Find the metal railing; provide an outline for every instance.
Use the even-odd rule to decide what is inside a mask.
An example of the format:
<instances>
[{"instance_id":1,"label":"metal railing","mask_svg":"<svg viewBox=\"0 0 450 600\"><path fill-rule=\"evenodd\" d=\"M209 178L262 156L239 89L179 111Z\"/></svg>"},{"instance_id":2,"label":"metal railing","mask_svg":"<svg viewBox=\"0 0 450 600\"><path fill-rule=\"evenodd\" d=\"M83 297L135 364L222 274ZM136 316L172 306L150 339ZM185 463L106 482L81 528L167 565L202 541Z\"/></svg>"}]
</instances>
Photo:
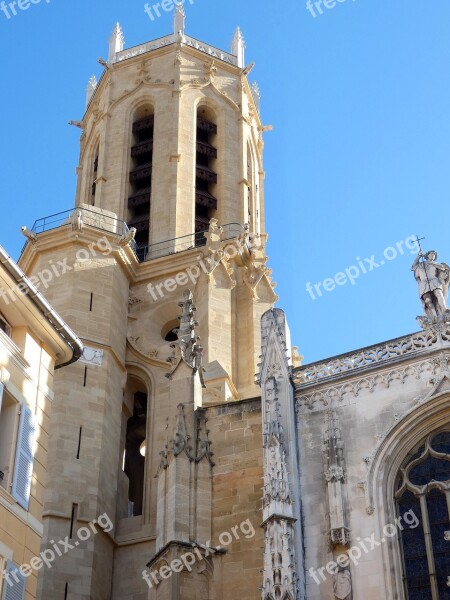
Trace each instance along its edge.
<instances>
[{"instance_id":1,"label":"metal railing","mask_svg":"<svg viewBox=\"0 0 450 600\"><path fill-rule=\"evenodd\" d=\"M205 246L206 242L205 231L191 234L149 245L132 245L134 251L139 261L142 262L155 259ZM230 223L222 226L223 233L221 235L221 241L226 241L236 239L243 235L244 231L244 227L238 223Z\"/></svg>"},{"instance_id":2,"label":"metal railing","mask_svg":"<svg viewBox=\"0 0 450 600\"><path fill-rule=\"evenodd\" d=\"M79 211L81 215L81 226L88 226L122 236L130 230L125 222L99 210L92 209L88 209L81 207L75 207L75 208L51 215L37 220L32 227L32 232L37 234L65 226L74 226Z\"/></svg>"},{"instance_id":3,"label":"metal railing","mask_svg":"<svg viewBox=\"0 0 450 600\"><path fill-rule=\"evenodd\" d=\"M113 63L121 62L166 46L174 44L178 41L178 34L171 34L151 41L116 53ZM229 64L237 66L237 57L229 53L187 35L183 35L182 42L186 46L191 47L213 58L220 60Z\"/></svg>"},{"instance_id":4,"label":"metal railing","mask_svg":"<svg viewBox=\"0 0 450 600\"><path fill-rule=\"evenodd\" d=\"M63 227L78 229L87 226L122 237L128 233L130 229L127 223L99 210L93 210L81 207L74 208L36 220L32 228L32 232L38 235L45 232ZM206 245L207 240L205 236L206 231L202 231L148 245L149 244L137 244L134 240L130 244L139 262L143 262L202 247ZM238 223L230 223L222 226L221 241L225 242L241 237L244 233L244 227ZM23 253L26 246L26 242L21 252Z\"/></svg>"}]
</instances>

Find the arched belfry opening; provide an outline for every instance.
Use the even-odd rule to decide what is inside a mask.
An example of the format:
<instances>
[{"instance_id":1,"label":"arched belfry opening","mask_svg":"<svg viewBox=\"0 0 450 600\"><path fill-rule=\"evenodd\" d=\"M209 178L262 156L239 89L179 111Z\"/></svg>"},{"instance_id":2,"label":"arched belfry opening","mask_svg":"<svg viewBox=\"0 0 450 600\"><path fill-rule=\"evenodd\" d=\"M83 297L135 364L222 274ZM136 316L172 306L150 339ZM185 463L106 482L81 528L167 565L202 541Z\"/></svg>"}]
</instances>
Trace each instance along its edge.
<instances>
[{"instance_id":1,"label":"arched belfry opening","mask_svg":"<svg viewBox=\"0 0 450 600\"><path fill-rule=\"evenodd\" d=\"M195 231L199 246L206 242L201 233L208 229L210 219L215 216L217 209L217 204L216 191L218 180L217 169L216 165L218 156L217 145L217 138L218 130L216 117L213 111L208 107L204 106L200 106L197 111L196 138L196 173L195 196Z\"/></svg>"},{"instance_id":2,"label":"arched belfry opening","mask_svg":"<svg viewBox=\"0 0 450 600\"><path fill-rule=\"evenodd\" d=\"M124 508L122 517L135 517L143 514L143 508L145 484L145 469L147 442L148 392L143 382L136 378L130 377L127 383L124 401L122 419L123 455L122 469L125 476L125 491L127 496L126 501L122 503Z\"/></svg>"},{"instance_id":3,"label":"arched belfry opening","mask_svg":"<svg viewBox=\"0 0 450 600\"><path fill-rule=\"evenodd\" d=\"M149 245L150 216L152 177L153 151L154 129L154 108L150 105L145 105L136 111L133 120L132 129L131 162L129 181L130 188L128 200L128 213L127 224L137 230L135 238L138 247Z\"/></svg>"}]
</instances>

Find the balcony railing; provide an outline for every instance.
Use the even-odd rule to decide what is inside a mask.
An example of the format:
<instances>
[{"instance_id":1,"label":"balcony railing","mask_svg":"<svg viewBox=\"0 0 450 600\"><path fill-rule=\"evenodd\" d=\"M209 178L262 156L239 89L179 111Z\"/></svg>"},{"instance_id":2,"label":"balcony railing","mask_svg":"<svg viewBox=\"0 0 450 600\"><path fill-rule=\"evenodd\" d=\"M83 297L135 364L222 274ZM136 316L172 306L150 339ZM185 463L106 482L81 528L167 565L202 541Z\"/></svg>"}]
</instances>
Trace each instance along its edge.
<instances>
[{"instance_id":1,"label":"balcony railing","mask_svg":"<svg viewBox=\"0 0 450 600\"><path fill-rule=\"evenodd\" d=\"M89 209L82 207L75 207L75 208L61 212L36 220L32 228L32 232L37 234L63 227L72 227L80 211L82 226L89 226L100 231L104 231L118 235L123 236L127 234L129 230L128 225L123 221L118 219L107 213L98 209ZM22 255L27 245L27 241L22 248L21 255Z\"/></svg>"},{"instance_id":2,"label":"balcony railing","mask_svg":"<svg viewBox=\"0 0 450 600\"><path fill-rule=\"evenodd\" d=\"M190 250L206 245L205 231L201 231L196 233L191 234L177 238L149 245L134 245L134 250L137 256L140 261L147 261ZM237 223L232 223L222 226L223 232L221 237L222 241L226 241L236 239L243 235L244 231L244 227Z\"/></svg>"},{"instance_id":3,"label":"balcony railing","mask_svg":"<svg viewBox=\"0 0 450 600\"><path fill-rule=\"evenodd\" d=\"M171 34L150 42L127 49L116 53L113 62L121 62L129 59L176 43L178 38L177 35ZM220 60L229 64L237 66L238 62L237 57L208 44L206 44L189 36L184 35L182 42L187 46L193 48L205 54L214 59Z\"/></svg>"},{"instance_id":4,"label":"balcony railing","mask_svg":"<svg viewBox=\"0 0 450 600\"><path fill-rule=\"evenodd\" d=\"M38 235L48 231L64 227L72 227L78 217L80 211L83 226L88 226L101 231L123 236L130 232L127 223L110 215L99 209L88 209L80 206L76 208L64 211L36 220L32 228L32 232ZM150 245L137 244L133 241L130 245L139 261L144 262L197 248L206 244L205 231L201 231ZM244 227L238 223L230 223L222 226L223 232L221 236L221 241L230 241L241 237L244 233ZM26 246L26 242L21 252L23 253ZM205 228L210 223L205 221Z\"/></svg>"},{"instance_id":5,"label":"balcony railing","mask_svg":"<svg viewBox=\"0 0 450 600\"><path fill-rule=\"evenodd\" d=\"M83 225L87 225L94 228L116 234L121 236L126 234L130 230L125 222L102 211L93 209L93 210L82 207L78 208L68 210L36 220L32 228L32 232L37 234L64 226L71 226L80 210Z\"/></svg>"}]
</instances>

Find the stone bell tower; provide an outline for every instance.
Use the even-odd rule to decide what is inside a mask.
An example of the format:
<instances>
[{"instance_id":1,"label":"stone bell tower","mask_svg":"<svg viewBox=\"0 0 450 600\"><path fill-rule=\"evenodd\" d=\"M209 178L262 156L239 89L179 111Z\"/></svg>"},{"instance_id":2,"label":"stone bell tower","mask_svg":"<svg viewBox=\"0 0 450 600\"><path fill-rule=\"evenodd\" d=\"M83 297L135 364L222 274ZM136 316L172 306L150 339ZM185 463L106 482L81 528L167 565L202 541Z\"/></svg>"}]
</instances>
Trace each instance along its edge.
<instances>
[{"instance_id":1,"label":"stone bell tower","mask_svg":"<svg viewBox=\"0 0 450 600\"><path fill-rule=\"evenodd\" d=\"M40 574L39 597L43 600L117 600L227 598L237 591L242 600L259 597L260 573L263 566L262 534L215 551L219 534L249 518L259 528L263 461L259 432L249 426L245 438L233 434L228 415L246 412L243 407L261 397L255 379L261 344L260 318L276 301L265 252L263 144L258 89L248 82L244 38L238 28L229 54L186 35L183 7L176 7L173 34L126 50L121 25L115 26L101 78L89 80L86 111L82 120L70 122L82 130L75 208L36 222L32 231L37 235L25 248L20 263L28 274L53 273L44 284L46 296L82 339L87 349L82 360L57 375L55 407L49 428L49 477L44 508L45 548L68 535L74 546L53 568ZM143 577L144 569L154 573L191 548L197 548L198 564L170 575ZM81 542L77 534L105 512L114 524ZM252 449L247 459L240 453Z\"/></svg>"}]
</instances>

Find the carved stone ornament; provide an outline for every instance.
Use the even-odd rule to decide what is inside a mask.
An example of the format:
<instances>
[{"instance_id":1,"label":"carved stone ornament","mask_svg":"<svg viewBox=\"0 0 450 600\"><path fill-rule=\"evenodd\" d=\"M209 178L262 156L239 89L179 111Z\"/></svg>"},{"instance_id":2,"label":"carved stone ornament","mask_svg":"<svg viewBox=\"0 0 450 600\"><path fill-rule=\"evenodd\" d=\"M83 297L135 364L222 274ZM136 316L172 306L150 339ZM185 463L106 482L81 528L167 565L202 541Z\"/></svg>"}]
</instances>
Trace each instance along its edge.
<instances>
[{"instance_id":1,"label":"carved stone ornament","mask_svg":"<svg viewBox=\"0 0 450 600\"><path fill-rule=\"evenodd\" d=\"M351 574L349 569L344 569L333 576L333 589L334 595L337 600L352 600L352 587Z\"/></svg>"},{"instance_id":2,"label":"carved stone ornament","mask_svg":"<svg viewBox=\"0 0 450 600\"><path fill-rule=\"evenodd\" d=\"M203 348L200 343L200 338L196 333L196 328L198 324L194 317L196 310L193 300L193 295L191 290L184 291L184 298L183 302L179 303L179 307L182 308L182 314L179 318L180 322L180 326L178 332L178 341L170 345L174 351L171 357L167 359L173 366L171 373L166 376L171 378L181 360L186 363L194 372L199 374L202 387L206 387L204 380L203 374L205 370L203 367ZM176 362L176 357L177 347L180 352L180 358Z\"/></svg>"},{"instance_id":3,"label":"carved stone ornament","mask_svg":"<svg viewBox=\"0 0 450 600\"><path fill-rule=\"evenodd\" d=\"M436 359L429 359L402 367L397 368L387 371L380 372L370 376L354 378L346 382L323 387L315 391L301 393L303 386L299 385L297 389L300 393L297 397L297 410L299 414L306 410L317 410L316 403L320 404L319 410L326 408L335 403L341 403L346 398L358 397L363 390L367 390L371 393L380 388L390 388L393 382L398 382L403 385L409 378L421 379L422 375L432 375L440 372L440 366L436 363Z\"/></svg>"},{"instance_id":4,"label":"carved stone ornament","mask_svg":"<svg viewBox=\"0 0 450 600\"><path fill-rule=\"evenodd\" d=\"M265 468L264 475L263 512L265 535L264 576L263 599L279 597L293 599L297 597L297 585L296 562L294 545L293 512L292 501L287 466L284 434L279 409L278 387L275 379L272 375L266 382L265 386L264 417L264 435L263 440Z\"/></svg>"},{"instance_id":5,"label":"carved stone ornament","mask_svg":"<svg viewBox=\"0 0 450 600\"><path fill-rule=\"evenodd\" d=\"M330 520L330 540L332 546L341 545L348 545L350 542L350 532L347 521L345 489L345 465L343 451L344 445L342 439L339 421L335 409L328 411L328 425L323 437L324 469L324 477L326 482Z\"/></svg>"},{"instance_id":6,"label":"carved stone ornament","mask_svg":"<svg viewBox=\"0 0 450 600\"><path fill-rule=\"evenodd\" d=\"M130 295L129 298L129 305L130 307L138 305L142 303L142 299L132 295Z\"/></svg>"},{"instance_id":7,"label":"carved stone ornament","mask_svg":"<svg viewBox=\"0 0 450 600\"><path fill-rule=\"evenodd\" d=\"M337 529L332 529L330 534L331 538L331 542L333 546L339 545L346 546L350 544L351 540L351 536L350 531L345 528L339 528Z\"/></svg>"},{"instance_id":8,"label":"carved stone ornament","mask_svg":"<svg viewBox=\"0 0 450 600\"><path fill-rule=\"evenodd\" d=\"M159 350L155 348L145 347L143 344L140 336L134 337L136 336L128 336L128 341L138 352L147 357L156 359L159 355Z\"/></svg>"},{"instance_id":9,"label":"carved stone ornament","mask_svg":"<svg viewBox=\"0 0 450 600\"><path fill-rule=\"evenodd\" d=\"M172 459L177 457L184 453L190 461L199 463L203 460L207 460L212 468L214 465L212 447L207 426L206 410L200 408L195 411L194 418L193 437L189 434L186 422L185 409L184 404L180 403L177 408L177 415L174 432L173 436L171 440L167 439L163 449L160 453L160 463L157 474L162 470L167 469Z\"/></svg>"},{"instance_id":10,"label":"carved stone ornament","mask_svg":"<svg viewBox=\"0 0 450 600\"><path fill-rule=\"evenodd\" d=\"M327 482L344 480L344 469L335 465L334 465L325 471L324 475Z\"/></svg>"},{"instance_id":11,"label":"carved stone ornament","mask_svg":"<svg viewBox=\"0 0 450 600\"><path fill-rule=\"evenodd\" d=\"M367 368L372 368L378 365L382 366L392 360L396 360L403 357L407 358L411 353L415 355L422 350L426 351L434 349L450 348L450 324L448 325L437 325L426 330L388 343L367 348L354 354L348 355L342 358L321 361L298 369L295 374L295 381L299 388L324 380L337 377L341 375L345 377L349 375L351 371Z\"/></svg>"}]
</instances>

